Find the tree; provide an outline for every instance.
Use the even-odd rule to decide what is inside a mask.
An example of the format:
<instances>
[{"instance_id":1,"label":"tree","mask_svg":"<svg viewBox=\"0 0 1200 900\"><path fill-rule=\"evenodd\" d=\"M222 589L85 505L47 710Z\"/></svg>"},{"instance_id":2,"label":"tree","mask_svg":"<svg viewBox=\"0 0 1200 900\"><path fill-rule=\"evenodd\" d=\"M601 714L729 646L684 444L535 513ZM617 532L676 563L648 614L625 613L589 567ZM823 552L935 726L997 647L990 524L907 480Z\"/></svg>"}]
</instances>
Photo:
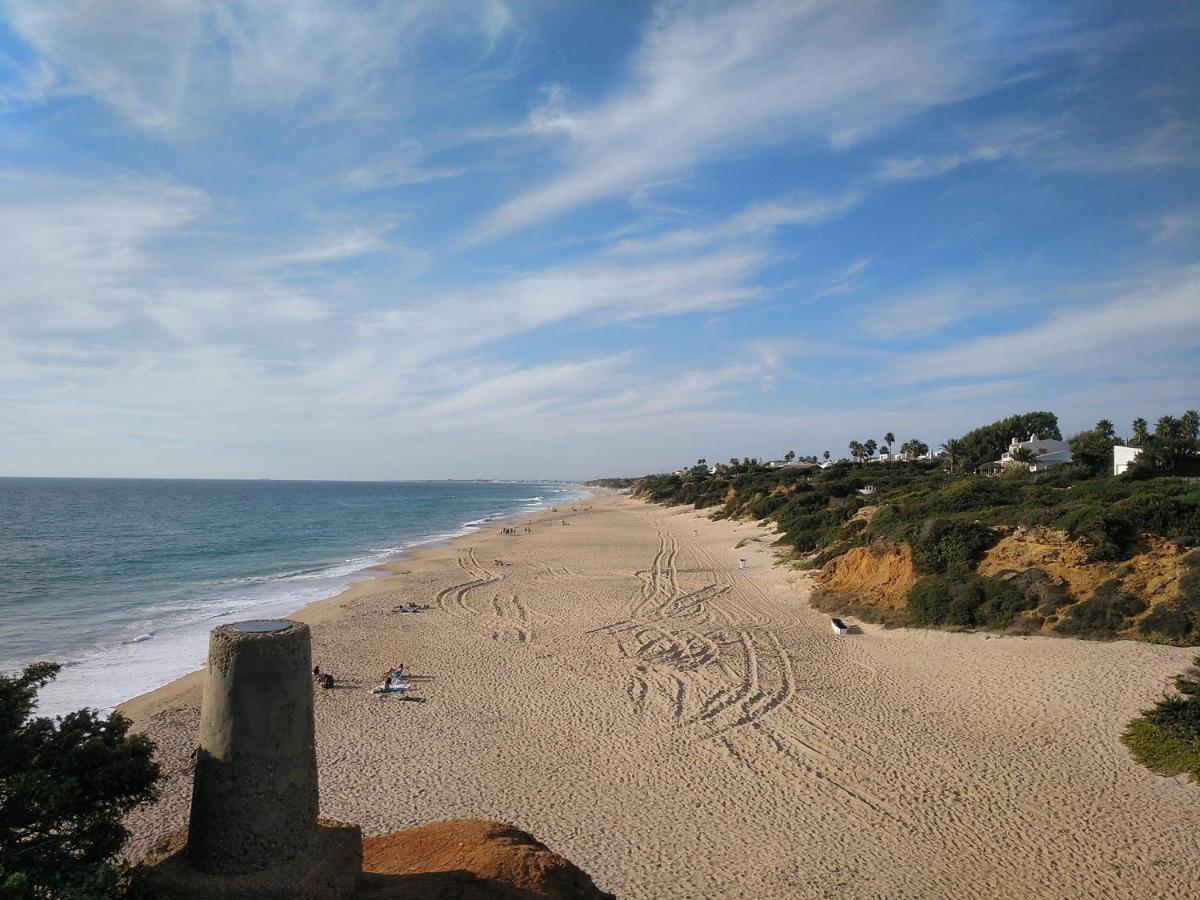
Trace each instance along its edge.
<instances>
[{"instance_id":1,"label":"tree","mask_svg":"<svg viewBox=\"0 0 1200 900\"><path fill-rule=\"evenodd\" d=\"M1164 415L1157 420L1155 427L1154 436L1156 439L1175 440L1181 437L1183 429L1180 421L1174 417L1169 415Z\"/></svg>"},{"instance_id":2,"label":"tree","mask_svg":"<svg viewBox=\"0 0 1200 900\"><path fill-rule=\"evenodd\" d=\"M824 460L828 461L831 457L831 451L827 449L824 450L822 455Z\"/></svg>"},{"instance_id":3,"label":"tree","mask_svg":"<svg viewBox=\"0 0 1200 900\"><path fill-rule=\"evenodd\" d=\"M789 450L784 456L784 462L790 462L795 459L796 455L794 451Z\"/></svg>"},{"instance_id":4,"label":"tree","mask_svg":"<svg viewBox=\"0 0 1200 900\"><path fill-rule=\"evenodd\" d=\"M865 456L868 458L873 457L878 446L874 439L869 439L864 443Z\"/></svg>"},{"instance_id":5,"label":"tree","mask_svg":"<svg viewBox=\"0 0 1200 900\"><path fill-rule=\"evenodd\" d=\"M856 440L851 440L848 445L852 458L856 461L860 460L865 449L862 443Z\"/></svg>"},{"instance_id":6,"label":"tree","mask_svg":"<svg viewBox=\"0 0 1200 900\"><path fill-rule=\"evenodd\" d=\"M941 444L940 449L947 454L948 461L951 473L955 472L957 463L961 460L963 452L962 441L952 438Z\"/></svg>"},{"instance_id":7,"label":"tree","mask_svg":"<svg viewBox=\"0 0 1200 900\"><path fill-rule=\"evenodd\" d=\"M1180 422L1184 435L1194 440L1200 438L1200 412L1193 410L1187 410L1180 419Z\"/></svg>"},{"instance_id":8,"label":"tree","mask_svg":"<svg viewBox=\"0 0 1200 900\"><path fill-rule=\"evenodd\" d=\"M1030 448L1021 446L1012 451L1010 455L1011 459L1018 463L1027 465L1036 459L1036 454Z\"/></svg>"},{"instance_id":9,"label":"tree","mask_svg":"<svg viewBox=\"0 0 1200 900\"><path fill-rule=\"evenodd\" d=\"M1087 467L1091 474L1098 475L1110 470L1112 463L1112 451L1115 441L1113 435L1101 430L1102 421L1094 431L1083 432L1073 437L1069 441L1073 461Z\"/></svg>"},{"instance_id":10,"label":"tree","mask_svg":"<svg viewBox=\"0 0 1200 900\"><path fill-rule=\"evenodd\" d=\"M1103 419L1098 422L1093 430L1097 433L1109 438L1115 438L1116 434L1114 424L1109 420Z\"/></svg>"},{"instance_id":11,"label":"tree","mask_svg":"<svg viewBox=\"0 0 1200 900\"><path fill-rule=\"evenodd\" d=\"M1131 429L1132 431L1131 444L1137 446L1144 446L1149 436L1149 427L1146 419L1139 417L1132 422Z\"/></svg>"},{"instance_id":12,"label":"tree","mask_svg":"<svg viewBox=\"0 0 1200 900\"><path fill-rule=\"evenodd\" d=\"M889 431L884 436L883 443L890 448L895 442L895 434Z\"/></svg>"},{"instance_id":13,"label":"tree","mask_svg":"<svg viewBox=\"0 0 1200 900\"><path fill-rule=\"evenodd\" d=\"M908 459L916 459L921 457L928 453L929 449L928 445L916 438L906 441L901 447L901 452L904 457Z\"/></svg>"},{"instance_id":14,"label":"tree","mask_svg":"<svg viewBox=\"0 0 1200 900\"><path fill-rule=\"evenodd\" d=\"M129 721L118 714L102 718L95 710L84 709L53 720L32 716L38 690L55 677L61 666L54 663L35 663L15 677L0 676L0 896L16 898L68 897L89 898L120 896L127 882L128 870L115 860L128 834L121 821L124 814L139 803L154 799L159 768L152 760L153 744L143 735L128 735Z\"/></svg>"},{"instance_id":15,"label":"tree","mask_svg":"<svg viewBox=\"0 0 1200 900\"><path fill-rule=\"evenodd\" d=\"M973 469L984 463L996 460L1007 450L1013 437L1024 441L1031 435L1042 438L1062 439L1056 416L1051 412L1036 411L1012 416L969 431L960 438L963 448L963 463L966 469Z\"/></svg>"}]
</instances>

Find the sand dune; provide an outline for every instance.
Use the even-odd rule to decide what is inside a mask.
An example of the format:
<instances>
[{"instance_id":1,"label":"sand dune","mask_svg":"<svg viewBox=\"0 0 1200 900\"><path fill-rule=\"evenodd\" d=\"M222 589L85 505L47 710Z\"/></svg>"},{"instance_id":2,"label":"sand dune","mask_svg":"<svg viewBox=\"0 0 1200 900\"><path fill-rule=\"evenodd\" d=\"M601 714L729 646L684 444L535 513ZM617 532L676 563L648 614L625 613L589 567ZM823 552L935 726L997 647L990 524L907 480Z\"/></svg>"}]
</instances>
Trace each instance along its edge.
<instances>
[{"instance_id":1,"label":"sand dune","mask_svg":"<svg viewBox=\"0 0 1200 900\"><path fill-rule=\"evenodd\" d=\"M868 625L837 639L823 616L807 607L805 579L775 565L761 529L603 494L583 505L537 516L531 533L475 535L396 566L403 573L373 581L298 615L313 625L315 657L346 686L316 694L322 813L379 834L442 818L475 817L505 820L531 832L621 897L1200 897L1200 790L1177 780L1159 778L1132 764L1117 738L1128 718L1157 697L1194 651L1139 644L884 630ZM168 776L162 802L134 817L138 846L186 818L199 679L192 677L127 705L126 711L157 740ZM376 699L367 691L385 669L403 660L417 675L414 700ZM392 613L406 600L432 604L423 614Z\"/></svg>"}]
</instances>

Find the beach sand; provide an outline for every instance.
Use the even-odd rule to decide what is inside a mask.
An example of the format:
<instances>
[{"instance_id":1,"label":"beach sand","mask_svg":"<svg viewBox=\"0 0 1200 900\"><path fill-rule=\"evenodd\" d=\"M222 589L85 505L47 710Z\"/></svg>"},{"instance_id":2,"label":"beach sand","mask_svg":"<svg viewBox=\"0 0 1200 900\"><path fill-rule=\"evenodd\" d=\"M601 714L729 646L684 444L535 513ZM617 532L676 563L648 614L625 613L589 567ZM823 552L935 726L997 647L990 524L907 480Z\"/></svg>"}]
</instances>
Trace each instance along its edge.
<instances>
[{"instance_id":1,"label":"beach sand","mask_svg":"<svg viewBox=\"0 0 1200 900\"><path fill-rule=\"evenodd\" d=\"M1128 719L1159 696L1197 651L1150 645L886 629L866 624L840 639L808 604L806 577L774 563L769 534L753 523L714 522L689 509L664 509L603 491L589 500L532 517L532 533L479 533L396 564L392 572L297 614L313 626L314 659L339 680L339 689L315 692L322 813L379 834L445 818L503 819L531 832L621 897L1200 897L1200 787L1153 775L1133 763L1118 738ZM195 674L121 707L157 742L164 769L163 798L131 816L135 854L157 834L186 823L201 674ZM373 697L367 690L400 661L416 674L415 701ZM433 605L418 615L391 612L408 601Z\"/></svg>"}]
</instances>

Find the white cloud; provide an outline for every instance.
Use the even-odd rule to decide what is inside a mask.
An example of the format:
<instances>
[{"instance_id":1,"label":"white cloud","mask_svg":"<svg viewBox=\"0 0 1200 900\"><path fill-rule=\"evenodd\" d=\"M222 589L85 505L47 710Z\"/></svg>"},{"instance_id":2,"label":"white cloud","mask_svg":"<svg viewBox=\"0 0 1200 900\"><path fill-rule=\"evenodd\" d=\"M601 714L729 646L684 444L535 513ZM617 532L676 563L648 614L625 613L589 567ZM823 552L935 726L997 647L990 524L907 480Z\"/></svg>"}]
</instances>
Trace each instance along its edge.
<instances>
[{"instance_id":1,"label":"white cloud","mask_svg":"<svg viewBox=\"0 0 1200 900\"><path fill-rule=\"evenodd\" d=\"M500 0L414 0L404 3L340 3L329 0L132 0L121 3L64 3L45 0L7 0L5 5L14 30L39 53L38 85L28 84L26 93L39 86L44 93L87 94L101 99L142 129L170 136L189 132L225 107L255 109L290 108L311 99L317 115L324 117L363 113L381 92L392 106L421 97L403 78L419 66L432 38L472 47L462 68L468 71L493 52L514 26L514 18ZM402 80L380 92L389 74Z\"/></svg>"},{"instance_id":2,"label":"white cloud","mask_svg":"<svg viewBox=\"0 0 1200 900\"><path fill-rule=\"evenodd\" d=\"M755 300L762 292L749 281L766 259L762 252L729 248L698 257L671 258L638 265L590 261L553 267L496 281L377 314L362 317L359 334L369 335L382 330L405 338L398 355L413 362L434 357L450 349L477 347L569 319L582 318L593 323L628 321L727 308Z\"/></svg>"},{"instance_id":3,"label":"white cloud","mask_svg":"<svg viewBox=\"0 0 1200 900\"><path fill-rule=\"evenodd\" d=\"M837 196L773 201L754 204L718 223L706 228L689 228L672 230L649 238L631 238L618 241L611 248L613 252L625 254L658 254L693 250L713 244L763 235L783 227L794 225L818 225L835 219L844 215L860 202L862 196L856 192L848 192Z\"/></svg>"},{"instance_id":4,"label":"white cloud","mask_svg":"<svg viewBox=\"0 0 1200 900\"><path fill-rule=\"evenodd\" d=\"M1095 305L1058 311L1039 324L1004 334L981 337L944 348L898 358L890 367L891 377L900 383L1001 376L1124 371L1132 375L1142 367L1151 366L1175 353L1194 353L1200 346L1200 267L1186 267L1128 289L1115 298Z\"/></svg>"},{"instance_id":5,"label":"white cloud","mask_svg":"<svg viewBox=\"0 0 1200 900\"><path fill-rule=\"evenodd\" d=\"M759 0L743 4L660 5L633 59L629 86L593 108L571 111L559 92L529 119L531 135L566 139L569 161L566 172L504 204L477 227L472 238L482 240L534 224L582 204L625 191L712 158L801 136L823 139L842 148L888 128L922 110L978 93L994 83L1003 62L992 49L992 27L981 12L955 6L900 8L887 4L797 3L784 0Z\"/></svg>"}]
</instances>

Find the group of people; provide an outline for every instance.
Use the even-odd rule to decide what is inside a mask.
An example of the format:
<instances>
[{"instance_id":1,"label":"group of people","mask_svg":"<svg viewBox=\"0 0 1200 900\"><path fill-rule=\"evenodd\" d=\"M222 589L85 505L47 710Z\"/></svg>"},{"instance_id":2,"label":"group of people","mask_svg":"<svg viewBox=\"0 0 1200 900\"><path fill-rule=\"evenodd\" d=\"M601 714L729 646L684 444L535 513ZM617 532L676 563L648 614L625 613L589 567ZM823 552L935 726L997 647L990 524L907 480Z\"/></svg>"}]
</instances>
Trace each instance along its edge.
<instances>
[{"instance_id":1,"label":"group of people","mask_svg":"<svg viewBox=\"0 0 1200 900\"><path fill-rule=\"evenodd\" d=\"M511 535L517 533L517 527L506 526L501 528L500 534ZM532 533L532 528L528 526L523 526L524 533Z\"/></svg>"}]
</instances>

